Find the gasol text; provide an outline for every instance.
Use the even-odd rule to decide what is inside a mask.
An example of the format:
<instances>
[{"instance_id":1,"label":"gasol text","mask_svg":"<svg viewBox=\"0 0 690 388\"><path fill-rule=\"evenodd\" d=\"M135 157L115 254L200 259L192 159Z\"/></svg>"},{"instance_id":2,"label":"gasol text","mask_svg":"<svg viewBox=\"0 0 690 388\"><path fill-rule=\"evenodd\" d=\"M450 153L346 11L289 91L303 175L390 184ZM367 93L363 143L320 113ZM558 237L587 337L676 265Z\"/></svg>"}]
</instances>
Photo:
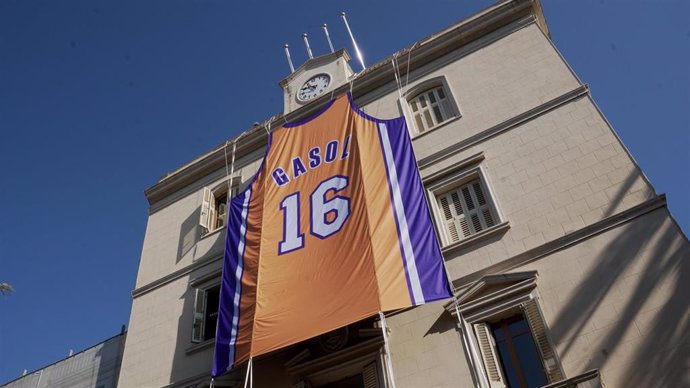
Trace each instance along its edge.
<instances>
[{"instance_id":1,"label":"gasol text","mask_svg":"<svg viewBox=\"0 0 690 388\"><path fill-rule=\"evenodd\" d=\"M349 157L350 134L342 142L336 139L328 142L322 150L322 146L317 146L310 148L307 156L295 156L291 159L290 175L286 169L281 166L274 169L271 174L274 181L277 186L283 186L292 180L296 179L305 174L310 170L316 169L323 163L332 163L337 160L343 160ZM343 143L341 148L341 142Z\"/></svg>"}]
</instances>

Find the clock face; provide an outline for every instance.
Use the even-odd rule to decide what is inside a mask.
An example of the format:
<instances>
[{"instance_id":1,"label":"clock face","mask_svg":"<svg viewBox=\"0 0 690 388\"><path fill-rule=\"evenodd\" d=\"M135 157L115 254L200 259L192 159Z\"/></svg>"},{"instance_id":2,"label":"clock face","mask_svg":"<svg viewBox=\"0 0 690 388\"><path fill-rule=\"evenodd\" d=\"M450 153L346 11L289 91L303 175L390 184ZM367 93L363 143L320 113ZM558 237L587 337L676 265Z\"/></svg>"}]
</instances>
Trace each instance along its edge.
<instances>
[{"instance_id":1,"label":"clock face","mask_svg":"<svg viewBox=\"0 0 690 388\"><path fill-rule=\"evenodd\" d=\"M330 84L331 79L328 74L323 73L314 76L304 83L297 93L297 99L303 102L311 100L318 96L322 94Z\"/></svg>"}]
</instances>

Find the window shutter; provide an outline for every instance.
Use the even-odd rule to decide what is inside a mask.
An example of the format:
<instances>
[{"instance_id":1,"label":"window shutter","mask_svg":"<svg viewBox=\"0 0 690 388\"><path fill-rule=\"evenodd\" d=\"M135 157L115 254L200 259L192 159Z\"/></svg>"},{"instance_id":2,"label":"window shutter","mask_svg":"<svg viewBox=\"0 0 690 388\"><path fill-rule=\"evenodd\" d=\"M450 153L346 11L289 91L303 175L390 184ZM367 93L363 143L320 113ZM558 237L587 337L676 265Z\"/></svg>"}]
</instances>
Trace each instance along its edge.
<instances>
[{"instance_id":1,"label":"window shutter","mask_svg":"<svg viewBox=\"0 0 690 388\"><path fill-rule=\"evenodd\" d=\"M496 225L496 218L491 209L491 205L482 185L479 179L476 179L451 191L439 196L438 202L444 217L444 223L448 234L449 242L457 242L471 235L493 226Z\"/></svg>"},{"instance_id":2,"label":"window shutter","mask_svg":"<svg viewBox=\"0 0 690 388\"><path fill-rule=\"evenodd\" d=\"M558 362L554 349L549 340L546 331L544 320L538 305L535 299L531 299L522 305L524 314L532 332L536 344L542 358L542 363L547 376L551 383L563 380L564 376Z\"/></svg>"},{"instance_id":3,"label":"window shutter","mask_svg":"<svg viewBox=\"0 0 690 388\"><path fill-rule=\"evenodd\" d=\"M379 386L377 368L376 362L372 362L363 368L362 373L364 383L363 388L378 388Z\"/></svg>"},{"instance_id":4,"label":"window shutter","mask_svg":"<svg viewBox=\"0 0 690 388\"><path fill-rule=\"evenodd\" d=\"M197 343L201 342L203 338L204 316L204 307L205 291L201 289L196 289L195 299L194 306L194 317L192 331L192 342Z\"/></svg>"},{"instance_id":5,"label":"window shutter","mask_svg":"<svg viewBox=\"0 0 690 388\"><path fill-rule=\"evenodd\" d=\"M210 229L211 219L211 213L213 201L214 199L212 191L208 187L204 187L202 201L200 212L200 219L199 224L206 229Z\"/></svg>"},{"instance_id":6,"label":"window shutter","mask_svg":"<svg viewBox=\"0 0 690 388\"><path fill-rule=\"evenodd\" d=\"M495 343L489 325L485 323L478 323L473 325L479 345L479 349L481 354L489 382L491 388L501 388L505 387L504 381L497 354L496 355Z\"/></svg>"}]
</instances>

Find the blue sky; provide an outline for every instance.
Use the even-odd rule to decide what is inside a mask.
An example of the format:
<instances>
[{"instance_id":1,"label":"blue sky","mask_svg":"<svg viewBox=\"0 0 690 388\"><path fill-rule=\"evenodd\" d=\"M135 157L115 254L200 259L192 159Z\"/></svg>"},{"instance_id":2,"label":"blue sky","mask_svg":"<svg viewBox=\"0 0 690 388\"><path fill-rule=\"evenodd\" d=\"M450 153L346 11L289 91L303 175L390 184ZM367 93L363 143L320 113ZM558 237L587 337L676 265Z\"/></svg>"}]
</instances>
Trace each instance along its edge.
<instances>
[{"instance_id":1,"label":"blue sky","mask_svg":"<svg viewBox=\"0 0 690 388\"><path fill-rule=\"evenodd\" d=\"M131 298L146 224L147 204L143 191L165 174L282 109L282 95L277 83L290 72L281 47L289 42L296 66L306 59L300 34L308 32L316 55L328 51L319 25L328 22L335 47L351 47L338 14L344 9L369 65L493 3L488 1L338 1L242 2L212 0L84 1L0 0L0 14L0 280L12 283L17 292L0 300L0 383L19 376L23 369L34 370L118 333L122 324L128 323ZM582 80L590 85L593 96L659 193L666 193L672 213L686 233L690 228L690 23L690 2L683 0L605 0L587 1L545 0L543 6L554 42Z\"/></svg>"}]
</instances>

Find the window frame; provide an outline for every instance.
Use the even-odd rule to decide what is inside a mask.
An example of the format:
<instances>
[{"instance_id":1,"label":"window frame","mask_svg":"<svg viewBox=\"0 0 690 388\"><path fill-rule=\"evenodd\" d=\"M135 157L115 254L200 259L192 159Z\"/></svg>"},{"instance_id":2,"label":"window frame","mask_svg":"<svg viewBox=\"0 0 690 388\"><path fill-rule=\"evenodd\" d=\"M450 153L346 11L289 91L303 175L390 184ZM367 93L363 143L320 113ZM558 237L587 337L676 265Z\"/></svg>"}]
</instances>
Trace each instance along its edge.
<instances>
[{"instance_id":1,"label":"window frame","mask_svg":"<svg viewBox=\"0 0 690 388\"><path fill-rule=\"evenodd\" d=\"M459 312L462 316L458 325L466 345L465 349L473 363L477 379L484 388L502 388L506 386L506 380L496 346L496 342L489 330L490 338L479 338L488 333L483 331L494 323L519 314L527 322L533 342L536 346L548 385L565 379L564 372L540 305L540 296L536 285L537 271L486 276L459 293L457 301L446 305L446 309L454 316ZM480 293L486 287L491 287L492 291L487 294ZM477 298L472 296L479 293Z\"/></svg>"},{"instance_id":2,"label":"window frame","mask_svg":"<svg viewBox=\"0 0 690 388\"><path fill-rule=\"evenodd\" d=\"M412 138L419 137L432 132L462 117L462 113L458 105L457 100L454 95L445 76L438 76L420 83L410 88L404 95L399 98L399 104L408 124L408 129ZM417 124L411 105L412 101L429 91L437 88L441 88L448 102L449 116L444 120L431 127L420 129Z\"/></svg>"},{"instance_id":3,"label":"window frame","mask_svg":"<svg viewBox=\"0 0 690 388\"><path fill-rule=\"evenodd\" d=\"M503 215L497 203L494 191L483 166L479 164L475 164L470 166L459 166L453 169L444 176L427 185L427 195L431 210L440 240L441 246L445 249L464 245L492 234L497 231L507 228L508 224ZM439 203L441 196L445 195L450 192L468 184L476 180L478 180L484 196L486 204L491 214L495 219L493 225L462 238L457 241L453 241L447 226L445 216Z\"/></svg>"},{"instance_id":4,"label":"window frame","mask_svg":"<svg viewBox=\"0 0 690 388\"><path fill-rule=\"evenodd\" d=\"M516 314L499 320L495 320L488 322L496 348L497 357L497 363L502 366L502 371L504 380L510 380L505 370L508 363L512 366L520 385L527 385L528 378L529 374L526 369L527 364L523 363L525 361L536 363L541 369L541 377L543 381L540 386L548 384L548 378L536 340L525 313L521 312L517 312ZM531 343L532 351L536 353L536 359L531 357L526 357L530 354L521 354L516 344L518 336L527 334ZM525 327L522 332L514 332L509 325L516 322L524 322ZM496 329L499 325L504 334L504 338L497 338L496 333ZM500 343L505 344L505 354L501 349Z\"/></svg>"},{"instance_id":5,"label":"window frame","mask_svg":"<svg viewBox=\"0 0 690 388\"><path fill-rule=\"evenodd\" d=\"M201 236L203 237L214 233L222 229L227 225L229 210L229 200L236 196L239 192L241 177L234 177L225 180L213 186L207 186L203 188L201 197L200 216L199 225L202 229ZM218 226L217 210L218 204L218 199L227 194L226 200L226 206L223 225Z\"/></svg>"},{"instance_id":6,"label":"window frame","mask_svg":"<svg viewBox=\"0 0 690 388\"><path fill-rule=\"evenodd\" d=\"M194 279L190 281L189 286L194 294L191 333L191 343L197 345L203 345L207 343L213 343L215 339L215 333L209 339L205 335L208 306L208 294L211 289L218 288L218 299L220 299L221 276L221 272L215 271L206 275ZM197 336L196 330L198 324L199 326L199 331ZM216 329L217 331L217 322Z\"/></svg>"}]
</instances>

